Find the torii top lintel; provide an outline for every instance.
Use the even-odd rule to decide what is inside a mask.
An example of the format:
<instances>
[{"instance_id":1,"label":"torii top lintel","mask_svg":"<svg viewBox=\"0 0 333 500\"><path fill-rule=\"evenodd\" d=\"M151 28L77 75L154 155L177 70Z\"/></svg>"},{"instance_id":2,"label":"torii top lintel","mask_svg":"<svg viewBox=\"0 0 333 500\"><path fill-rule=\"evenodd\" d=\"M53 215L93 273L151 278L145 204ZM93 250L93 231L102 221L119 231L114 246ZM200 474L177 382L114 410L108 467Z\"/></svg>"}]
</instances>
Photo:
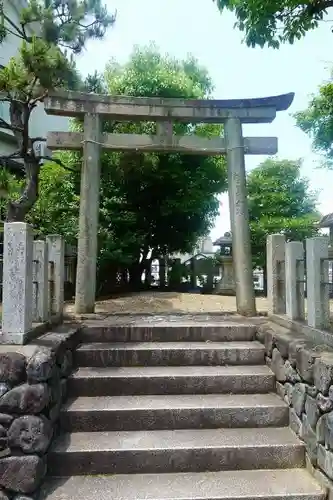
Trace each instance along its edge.
<instances>
[{"instance_id":1,"label":"torii top lintel","mask_svg":"<svg viewBox=\"0 0 333 500\"><path fill-rule=\"evenodd\" d=\"M45 111L49 114L74 117L82 116L86 113L95 113L115 119L129 121L166 121L170 120L188 122L223 123L227 119L231 117L239 118L243 123L271 123L276 116L276 112L287 110L290 106L294 98L294 93L285 94L261 98L216 100L205 100L141 97L104 95L67 91L58 91L50 94L44 101Z\"/></svg>"}]
</instances>

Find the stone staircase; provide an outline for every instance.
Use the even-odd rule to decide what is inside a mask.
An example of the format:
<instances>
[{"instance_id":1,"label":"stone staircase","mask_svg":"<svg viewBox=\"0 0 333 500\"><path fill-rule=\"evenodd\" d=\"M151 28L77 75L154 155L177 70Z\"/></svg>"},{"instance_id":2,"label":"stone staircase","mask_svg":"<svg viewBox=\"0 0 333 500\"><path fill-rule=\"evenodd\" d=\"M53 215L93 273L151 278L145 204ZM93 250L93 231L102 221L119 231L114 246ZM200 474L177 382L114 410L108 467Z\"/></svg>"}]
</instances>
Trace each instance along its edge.
<instances>
[{"instance_id":1,"label":"stone staircase","mask_svg":"<svg viewBox=\"0 0 333 500\"><path fill-rule=\"evenodd\" d=\"M256 325L220 319L218 323L164 321L118 326L92 322L82 330L82 342L76 352L77 369L69 380L68 402L62 410L61 421L62 432L49 453L49 472L51 476L42 494L49 500L125 499L130 500L218 500L324 500L325 493L305 470L305 448L288 426L288 407L275 393L274 375L265 364L263 346L255 340Z\"/></svg>"}]
</instances>

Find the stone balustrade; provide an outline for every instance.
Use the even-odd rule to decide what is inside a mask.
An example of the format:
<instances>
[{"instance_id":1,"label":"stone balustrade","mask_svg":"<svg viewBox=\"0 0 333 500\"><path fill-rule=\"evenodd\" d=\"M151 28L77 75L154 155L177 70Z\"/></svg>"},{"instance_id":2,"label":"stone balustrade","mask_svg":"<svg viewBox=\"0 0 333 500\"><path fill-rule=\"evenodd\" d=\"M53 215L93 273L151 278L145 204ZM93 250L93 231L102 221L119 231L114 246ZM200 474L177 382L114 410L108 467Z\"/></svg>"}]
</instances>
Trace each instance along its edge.
<instances>
[{"instance_id":1,"label":"stone balustrade","mask_svg":"<svg viewBox=\"0 0 333 500\"><path fill-rule=\"evenodd\" d=\"M65 246L63 238L58 235L50 235L44 240L34 240L32 228L29 224L18 222L4 224L3 284L2 317L2 332L0 336L0 344L22 344L26 343L35 325L61 320L64 306L65 252Z\"/></svg>"},{"instance_id":2,"label":"stone balustrade","mask_svg":"<svg viewBox=\"0 0 333 500\"><path fill-rule=\"evenodd\" d=\"M317 329L328 329L330 322L329 297L329 274L328 270L329 258L329 239L325 236L306 239L305 245L301 242L285 242L285 235L277 234L267 236L267 284L269 308L269 315L278 315L285 314L289 320L306 321L309 327ZM307 300L305 309L305 291L306 289Z\"/></svg>"}]
</instances>

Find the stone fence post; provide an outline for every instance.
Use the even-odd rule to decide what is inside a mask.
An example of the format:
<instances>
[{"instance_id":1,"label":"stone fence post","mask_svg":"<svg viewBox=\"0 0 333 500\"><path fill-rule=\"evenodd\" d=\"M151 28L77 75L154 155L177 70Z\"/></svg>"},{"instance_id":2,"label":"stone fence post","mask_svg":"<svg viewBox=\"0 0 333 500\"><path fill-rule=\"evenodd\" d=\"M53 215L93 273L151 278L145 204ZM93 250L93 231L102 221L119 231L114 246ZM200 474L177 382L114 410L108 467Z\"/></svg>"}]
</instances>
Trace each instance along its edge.
<instances>
[{"instance_id":1,"label":"stone fence post","mask_svg":"<svg viewBox=\"0 0 333 500\"><path fill-rule=\"evenodd\" d=\"M307 282L307 313L308 325L314 328L328 328L330 320L329 297L328 249L330 240L326 237L314 237L306 240L306 260Z\"/></svg>"},{"instance_id":2,"label":"stone fence post","mask_svg":"<svg viewBox=\"0 0 333 500\"><path fill-rule=\"evenodd\" d=\"M48 253L48 246L45 240L36 240L33 244L33 266L34 270L33 283L33 322L46 322L50 319L49 304L49 281L48 268L49 264Z\"/></svg>"},{"instance_id":3,"label":"stone fence post","mask_svg":"<svg viewBox=\"0 0 333 500\"><path fill-rule=\"evenodd\" d=\"M272 234L267 237L267 288L268 308L269 314L284 314L286 311L285 288L285 235L279 234Z\"/></svg>"},{"instance_id":4,"label":"stone fence post","mask_svg":"<svg viewBox=\"0 0 333 500\"><path fill-rule=\"evenodd\" d=\"M32 277L33 245L33 236L32 227L28 224L21 222L4 223L3 268L3 291L2 314L2 343L24 344L26 334L32 329L33 289Z\"/></svg>"},{"instance_id":5,"label":"stone fence post","mask_svg":"<svg viewBox=\"0 0 333 500\"><path fill-rule=\"evenodd\" d=\"M48 249L48 255L50 266L49 278L50 288L54 293L50 293L49 300L51 312L51 315L61 316L63 314L64 302L64 287L65 269L64 254L65 247L63 238L59 235L51 235L46 238Z\"/></svg>"},{"instance_id":6,"label":"stone fence post","mask_svg":"<svg viewBox=\"0 0 333 500\"><path fill-rule=\"evenodd\" d=\"M289 318L293 320L304 320L305 316L305 281L304 258L304 247L302 242L294 241L286 243L285 250L285 276L286 298L286 313Z\"/></svg>"}]
</instances>

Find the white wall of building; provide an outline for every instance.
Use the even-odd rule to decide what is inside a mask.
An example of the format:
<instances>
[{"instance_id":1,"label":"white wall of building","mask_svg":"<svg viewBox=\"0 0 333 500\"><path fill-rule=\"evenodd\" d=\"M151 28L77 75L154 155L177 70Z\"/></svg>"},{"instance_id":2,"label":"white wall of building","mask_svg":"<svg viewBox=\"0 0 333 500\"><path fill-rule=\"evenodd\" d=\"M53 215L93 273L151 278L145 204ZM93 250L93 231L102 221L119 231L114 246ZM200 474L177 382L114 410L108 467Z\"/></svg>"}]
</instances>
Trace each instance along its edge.
<instances>
[{"instance_id":1,"label":"white wall of building","mask_svg":"<svg viewBox=\"0 0 333 500\"><path fill-rule=\"evenodd\" d=\"M39 104L35 109L32 114L29 125L29 133L30 137L46 137L48 131L63 131L68 130L69 124L69 120L63 117L51 116L46 115L43 104ZM14 35L8 34L5 41L0 46L0 64L4 65L7 64L11 57L16 55L21 44L21 40ZM10 19L15 23L19 23L19 12L26 4L26 0L4 0L4 10ZM6 135L11 133L2 129L5 134L1 134L0 141L0 152L5 155L9 149L15 149L15 145L9 143L5 145L6 139ZM9 114L8 109L9 107L7 103L0 103L0 117L1 117L9 121Z\"/></svg>"}]
</instances>

